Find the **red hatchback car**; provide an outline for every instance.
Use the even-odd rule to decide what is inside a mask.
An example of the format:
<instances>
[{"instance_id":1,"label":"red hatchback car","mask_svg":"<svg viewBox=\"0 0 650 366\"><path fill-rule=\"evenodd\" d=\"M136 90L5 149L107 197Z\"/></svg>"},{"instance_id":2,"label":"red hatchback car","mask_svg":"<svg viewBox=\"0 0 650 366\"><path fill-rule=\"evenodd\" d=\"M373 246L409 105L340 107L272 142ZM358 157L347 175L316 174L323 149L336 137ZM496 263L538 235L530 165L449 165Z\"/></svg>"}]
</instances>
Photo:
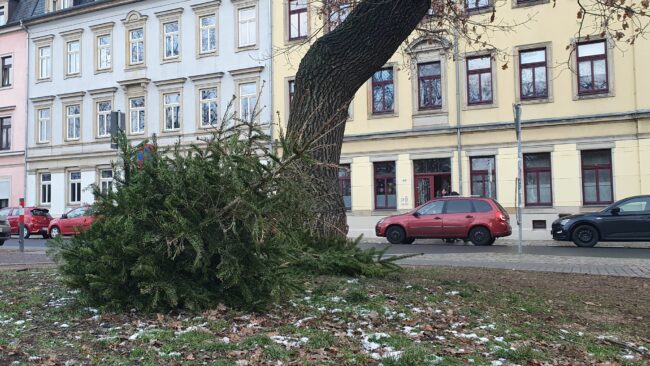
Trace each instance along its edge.
<instances>
[{"instance_id":1,"label":"red hatchback car","mask_svg":"<svg viewBox=\"0 0 650 366\"><path fill-rule=\"evenodd\" d=\"M49 209L34 207L25 207L24 210L24 237L27 238L32 234L39 234L46 238L48 237L48 226L52 218L49 213ZM9 207L0 210L0 216L5 217L9 223L12 235L19 235L19 223L20 207Z\"/></svg>"},{"instance_id":2,"label":"red hatchback car","mask_svg":"<svg viewBox=\"0 0 650 366\"><path fill-rule=\"evenodd\" d=\"M55 238L61 235L73 235L78 234L82 231L87 230L93 222L95 218L92 212L92 207L88 206L76 208L64 214L58 219L54 219L50 222L48 232L51 237Z\"/></svg>"},{"instance_id":3,"label":"red hatchback car","mask_svg":"<svg viewBox=\"0 0 650 366\"><path fill-rule=\"evenodd\" d=\"M433 200L407 213L383 218L377 224L375 229L377 237L385 237L393 244L410 244L419 238L460 239L468 239L475 245L492 245L497 238L511 235L512 231L509 221L509 215L497 201L488 198L462 197L456 196Z\"/></svg>"}]
</instances>

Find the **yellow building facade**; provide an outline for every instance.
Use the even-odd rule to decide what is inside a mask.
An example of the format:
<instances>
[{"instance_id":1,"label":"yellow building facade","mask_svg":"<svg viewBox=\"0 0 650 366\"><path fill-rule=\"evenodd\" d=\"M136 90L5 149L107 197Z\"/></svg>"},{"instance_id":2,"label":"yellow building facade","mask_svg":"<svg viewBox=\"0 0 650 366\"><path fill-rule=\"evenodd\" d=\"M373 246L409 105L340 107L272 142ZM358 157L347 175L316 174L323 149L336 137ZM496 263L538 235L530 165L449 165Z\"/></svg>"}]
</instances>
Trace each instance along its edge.
<instances>
[{"instance_id":1,"label":"yellow building facade","mask_svg":"<svg viewBox=\"0 0 650 366\"><path fill-rule=\"evenodd\" d=\"M528 239L550 239L550 223L561 214L596 210L624 197L650 193L650 69L646 66L650 57L650 41L640 38L635 45L616 45L608 38L577 38L576 1L557 2L541 1L518 4L518 0L499 2L497 17L507 20L533 19L509 32L490 34L490 43L507 55L508 68L502 68L504 61L494 57L494 51L459 45L458 58L454 59L454 46L414 38L392 57L381 70L358 91L351 105L341 157L341 183L345 191L351 235L372 235L372 227L379 217L411 209L426 200L454 191L464 195L488 195L495 198L511 213L516 206L517 146L513 120L513 103L522 103L524 169L524 237ZM312 5L306 8L298 1L277 0L273 2L273 44L278 53L273 60L273 108L282 124L286 124L293 77L308 46L301 37L327 28L321 9ZM574 44L577 48L566 50L568 44Z\"/></svg>"}]
</instances>

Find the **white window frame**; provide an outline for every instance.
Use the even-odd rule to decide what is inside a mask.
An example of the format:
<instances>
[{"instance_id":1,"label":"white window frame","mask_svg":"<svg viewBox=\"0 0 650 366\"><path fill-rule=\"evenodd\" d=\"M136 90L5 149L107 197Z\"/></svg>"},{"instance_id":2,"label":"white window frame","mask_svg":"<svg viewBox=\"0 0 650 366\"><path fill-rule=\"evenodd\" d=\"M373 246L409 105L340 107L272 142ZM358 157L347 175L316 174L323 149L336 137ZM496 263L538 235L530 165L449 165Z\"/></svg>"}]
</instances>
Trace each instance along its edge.
<instances>
[{"instance_id":1,"label":"white window frame","mask_svg":"<svg viewBox=\"0 0 650 366\"><path fill-rule=\"evenodd\" d=\"M200 125L202 128L206 128L217 127L219 120L219 90L217 86L211 87L205 87L199 89L199 105ZM217 119L212 123L205 124L203 120L203 109L204 105L210 103L214 103L215 114ZM207 90L215 90L215 98L203 99L203 91ZM207 106L210 111L212 111L212 106Z\"/></svg>"},{"instance_id":2,"label":"white window frame","mask_svg":"<svg viewBox=\"0 0 650 366\"><path fill-rule=\"evenodd\" d=\"M252 121L255 116L257 103L258 99L258 89L256 81L246 81L238 84L238 92L239 106L238 110L239 114L239 118L244 121L248 122ZM255 93L246 94L242 94L242 90L244 86L248 86L253 85L255 89ZM244 114L244 101L247 101L248 109ZM252 117L247 115L252 112Z\"/></svg>"},{"instance_id":3,"label":"white window frame","mask_svg":"<svg viewBox=\"0 0 650 366\"><path fill-rule=\"evenodd\" d=\"M209 14L207 15L199 16L199 54L203 55L205 54L216 53L218 46L218 36L217 29L218 20L216 14ZM210 25L204 26L202 20L205 18L210 18L214 19L214 24ZM215 31L214 32L214 48L210 48L211 30ZM207 46L204 50L203 35L205 31L207 34Z\"/></svg>"},{"instance_id":4,"label":"white window frame","mask_svg":"<svg viewBox=\"0 0 650 366\"><path fill-rule=\"evenodd\" d=\"M66 50L66 75L69 76L79 75L81 72L81 39L76 39L65 42ZM76 43L78 48L75 50L71 50L71 46Z\"/></svg>"},{"instance_id":5,"label":"white window frame","mask_svg":"<svg viewBox=\"0 0 650 366\"><path fill-rule=\"evenodd\" d=\"M74 4L73 0L59 0L61 4L61 9L66 9L70 8L74 6Z\"/></svg>"},{"instance_id":6,"label":"white window frame","mask_svg":"<svg viewBox=\"0 0 650 366\"><path fill-rule=\"evenodd\" d=\"M38 109L37 108L38 130L38 143L47 143L50 141L51 127L51 123L52 111L51 107L47 107ZM48 116L43 118L42 112L48 111ZM45 128L45 131L42 130ZM45 136L45 139L42 138Z\"/></svg>"},{"instance_id":7,"label":"white window frame","mask_svg":"<svg viewBox=\"0 0 650 366\"><path fill-rule=\"evenodd\" d=\"M163 34L163 60L168 60L177 59L180 57L181 49L181 45L180 41L181 39L181 35L180 20L171 20L162 24ZM165 26L176 23L177 30L168 32ZM167 40L170 39L171 41L171 45L172 49L168 50L168 44ZM177 46L177 50L176 54L174 54L174 41ZM170 51L171 51L171 55L168 55L168 51Z\"/></svg>"},{"instance_id":8,"label":"white window frame","mask_svg":"<svg viewBox=\"0 0 650 366\"><path fill-rule=\"evenodd\" d=\"M53 175L49 172L44 172L39 174L39 200L41 205L51 205L52 176ZM44 178L46 175L49 176L49 180L45 181ZM43 189L47 187L47 191L45 193Z\"/></svg>"},{"instance_id":9,"label":"white window frame","mask_svg":"<svg viewBox=\"0 0 650 366\"><path fill-rule=\"evenodd\" d=\"M128 46L129 64L131 66L143 65L145 61L145 40L144 27L136 27L128 30L128 36L129 42ZM142 50L142 59L138 59L134 60L134 55L133 51L133 47L135 44L137 48L141 44ZM143 35L139 38L133 38L132 34L137 31L141 31Z\"/></svg>"},{"instance_id":10,"label":"white window frame","mask_svg":"<svg viewBox=\"0 0 650 366\"><path fill-rule=\"evenodd\" d=\"M98 174L99 180L99 188L101 193L106 194L110 191L112 191L113 187L114 173L112 169L100 169ZM104 177L104 175L102 174L106 172L110 172L110 177Z\"/></svg>"},{"instance_id":11,"label":"white window frame","mask_svg":"<svg viewBox=\"0 0 650 366\"><path fill-rule=\"evenodd\" d=\"M143 94L139 96L132 96L128 98L129 116L129 133L132 135L144 134L146 130L146 102L147 104L146 98ZM136 99L142 99L143 103L143 107L132 107L132 101ZM133 117L134 113L136 113L138 125L138 129L134 130ZM142 122L142 129L140 129L140 122ZM143 111L145 113L139 113Z\"/></svg>"},{"instance_id":12,"label":"white window frame","mask_svg":"<svg viewBox=\"0 0 650 366\"><path fill-rule=\"evenodd\" d=\"M163 132L173 132L181 130L182 112L182 91L171 91L162 94L163 118ZM168 127L167 122L168 118L168 113L173 113L174 109L177 111L176 116L172 115L171 127ZM171 95L178 95L178 102L167 102L167 96Z\"/></svg>"},{"instance_id":13,"label":"white window frame","mask_svg":"<svg viewBox=\"0 0 650 366\"><path fill-rule=\"evenodd\" d=\"M97 35L95 39L96 40L97 54L96 56L97 58L96 70L99 71L112 70L112 34L108 33L106 34ZM106 37L108 38L108 44L102 44L100 40Z\"/></svg>"},{"instance_id":14,"label":"white window frame","mask_svg":"<svg viewBox=\"0 0 650 366\"><path fill-rule=\"evenodd\" d=\"M257 46L257 36L258 22L257 5L251 5L249 6L243 6L236 9L237 15L237 48L242 49L251 48ZM244 18L242 20L242 14L247 11L252 11L252 17ZM246 37L242 37L245 32Z\"/></svg>"},{"instance_id":15,"label":"white window frame","mask_svg":"<svg viewBox=\"0 0 650 366\"><path fill-rule=\"evenodd\" d=\"M73 103L64 105L65 123L65 141L77 141L81 139L81 117L82 113L81 108L81 103ZM69 114L69 109L74 107L78 107L80 113L76 114ZM73 131L76 130L77 134L71 137L70 130L70 125L71 121L73 122ZM78 131L74 126L76 126L75 120L78 120L79 128Z\"/></svg>"},{"instance_id":16,"label":"white window frame","mask_svg":"<svg viewBox=\"0 0 650 366\"><path fill-rule=\"evenodd\" d=\"M77 205L81 203L82 199L81 184L82 184L81 171L79 170L75 170L73 171L68 171L68 203L72 205ZM73 185L76 185L76 192L79 199L76 200L77 197L73 197ZM79 179L73 179L72 176L74 173L79 173Z\"/></svg>"},{"instance_id":17,"label":"white window frame","mask_svg":"<svg viewBox=\"0 0 650 366\"><path fill-rule=\"evenodd\" d=\"M14 66L13 59L14 59L12 54L8 54L10 55L1 55L0 58L0 74L4 71L6 63L5 64L6 60L8 60L10 65L11 65L8 69L8 74L7 78L8 80L8 84L4 86L0 84L0 88L11 88L13 85L14 81L13 74L13 70ZM0 75L0 79L1 78L4 79L4 75Z\"/></svg>"},{"instance_id":18,"label":"white window frame","mask_svg":"<svg viewBox=\"0 0 650 366\"><path fill-rule=\"evenodd\" d=\"M95 102L96 115L96 119L97 137L100 138L105 138L110 137L110 133L111 113L113 104L111 100L103 100ZM109 109L106 111L100 111L100 105L108 102ZM104 134L101 133L101 128L102 120L104 125Z\"/></svg>"},{"instance_id":19,"label":"white window frame","mask_svg":"<svg viewBox=\"0 0 650 366\"><path fill-rule=\"evenodd\" d=\"M52 45L44 45L37 48L38 58L38 72L37 74L38 80L46 80L51 79L52 59ZM48 55L44 55L44 50L48 51Z\"/></svg>"}]
</instances>

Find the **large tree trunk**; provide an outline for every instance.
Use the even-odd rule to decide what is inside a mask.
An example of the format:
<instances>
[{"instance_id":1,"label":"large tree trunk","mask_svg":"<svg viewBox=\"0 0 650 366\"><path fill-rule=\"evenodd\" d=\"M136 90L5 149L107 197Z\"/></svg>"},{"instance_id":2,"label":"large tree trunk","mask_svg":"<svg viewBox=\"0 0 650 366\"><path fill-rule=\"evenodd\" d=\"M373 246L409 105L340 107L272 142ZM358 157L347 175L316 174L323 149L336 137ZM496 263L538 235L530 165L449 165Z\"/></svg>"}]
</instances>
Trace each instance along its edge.
<instances>
[{"instance_id":1,"label":"large tree trunk","mask_svg":"<svg viewBox=\"0 0 650 366\"><path fill-rule=\"evenodd\" d=\"M328 236L332 235L345 236L347 232L345 209L339 190L338 168L349 104L357 91L379 69L386 63L413 31L426 14L432 0L365 0L360 2L346 20L333 31L320 38L312 45L301 62L295 80L295 92L287 129L287 138L297 149L310 143L314 148L310 151L316 163L304 168L319 182L315 193L320 201L315 210L316 220L313 229L318 234Z\"/></svg>"}]
</instances>

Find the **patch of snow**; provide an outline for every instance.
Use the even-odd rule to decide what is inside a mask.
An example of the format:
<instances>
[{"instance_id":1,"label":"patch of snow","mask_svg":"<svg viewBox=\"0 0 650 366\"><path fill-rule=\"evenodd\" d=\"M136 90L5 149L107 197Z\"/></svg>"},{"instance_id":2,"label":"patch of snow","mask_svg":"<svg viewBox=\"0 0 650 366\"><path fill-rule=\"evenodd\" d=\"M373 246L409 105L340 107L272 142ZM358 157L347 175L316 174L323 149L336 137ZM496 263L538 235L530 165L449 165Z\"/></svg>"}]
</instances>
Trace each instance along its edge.
<instances>
[{"instance_id":1,"label":"patch of snow","mask_svg":"<svg viewBox=\"0 0 650 366\"><path fill-rule=\"evenodd\" d=\"M504 342L504 337L494 337L494 340L498 342Z\"/></svg>"},{"instance_id":2,"label":"patch of snow","mask_svg":"<svg viewBox=\"0 0 650 366\"><path fill-rule=\"evenodd\" d=\"M347 279L347 283L350 284L355 284L359 282L360 281L356 278L348 280Z\"/></svg>"},{"instance_id":3,"label":"patch of snow","mask_svg":"<svg viewBox=\"0 0 650 366\"><path fill-rule=\"evenodd\" d=\"M296 338L280 336L274 336L270 337L273 341L284 346L288 348L292 348L299 347L307 343L310 340L306 337Z\"/></svg>"},{"instance_id":4,"label":"patch of snow","mask_svg":"<svg viewBox=\"0 0 650 366\"><path fill-rule=\"evenodd\" d=\"M196 326L191 326L183 330L177 331L175 333L176 337L177 336L187 333L196 331L211 332L205 327L207 324L207 322Z\"/></svg>"},{"instance_id":5,"label":"patch of snow","mask_svg":"<svg viewBox=\"0 0 650 366\"><path fill-rule=\"evenodd\" d=\"M69 325L64 323L59 326L62 328L69 328Z\"/></svg>"},{"instance_id":6,"label":"patch of snow","mask_svg":"<svg viewBox=\"0 0 650 366\"><path fill-rule=\"evenodd\" d=\"M23 325L25 322L25 320L18 320L13 324L18 325Z\"/></svg>"},{"instance_id":7,"label":"patch of snow","mask_svg":"<svg viewBox=\"0 0 650 366\"><path fill-rule=\"evenodd\" d=\"M627 355L622 355L621 358L627 360L633 360L635 358L633 354L625 354Z\"/></svg>"},{"instance_id":8,"label":"patch of snow","mask_svg":"<svg viewBox=\"0 0 650 366\"><path fill-rule=\"evenodd\" d=\"M457 291L451 291L444 293L449 296L455 296L459 294L461 292Z\"/></svg>"},{"instance_id":9,"label":"patch of snow","mask_svg":"<svg viewBox=\"0 0 650 366\"><path fill-rule=\"evenodd\" d=\"M294 326L299 327L305 322L316 318L314 317L308 317L301 319L295 322L294 325Z\"/></svg>"},{"instance_id":10,"label":"patch of snow","mask_svg":"<svg viewBox=\"0 0 650 366\"><path fill-rule=\"evenodd\" d=\"M230 343L230 338L228 337L223 337L222 340L223 343L228 344Z\"/></svg>"}]
</instances>

